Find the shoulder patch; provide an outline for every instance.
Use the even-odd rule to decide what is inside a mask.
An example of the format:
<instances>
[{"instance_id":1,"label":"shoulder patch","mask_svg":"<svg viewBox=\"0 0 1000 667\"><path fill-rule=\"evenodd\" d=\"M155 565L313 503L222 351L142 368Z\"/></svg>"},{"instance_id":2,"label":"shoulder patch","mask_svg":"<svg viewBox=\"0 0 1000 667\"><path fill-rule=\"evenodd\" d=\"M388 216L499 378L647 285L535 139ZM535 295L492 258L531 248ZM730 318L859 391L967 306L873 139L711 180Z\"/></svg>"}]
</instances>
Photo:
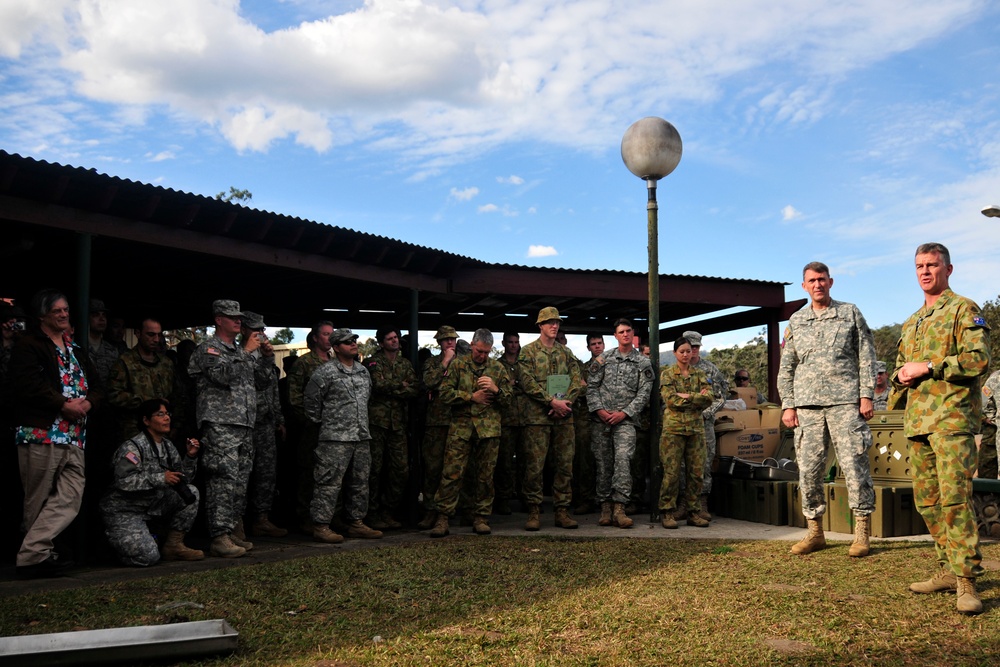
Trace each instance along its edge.
<instances>
[{"instance_id":1,"label":"shoulder patch","mask_svg":"<svg viewBox=\"0 0 1000 667\"><path fill-rule=\"evenodd\" d=\"M984 327L986 326L986 322L984 318L981 316L975 316L973 319L973 323L977 326Z\"/></svg>"},{"instance_id":2,"label":"shoulder patch","mask_svg":"<svg viewBox=\"0 0 1000 667\"><path fill-rule=\"evenodd\" d=\"M982 389L982 393L987 397L991 396L993 392L992 391L988 385L984 385Z\"/></svg>"},{"instance_id":3,"label":"shoulder patch","mask_svg":"<svg viewBox=\"0 0 1000 667\"><path fill-rule=\"evenodd\" d=\"M220 353L221 354L219 350L213 347L209 347L207 348L206 349L206 353L211 355L220 356Z\"/></svg>"},{"instance_id":4,"label":"shoulder patch","mask_svg":"<svg viewBox=\"0 0 1000 667\"><path fill-rule=\"evenodd\" d=\"M140 460L138 456L135 452L126 452L125 458L132 463L137 466L140 464Z\"/></svg>"},{"instance_id":5,"label":"shoulder patch","mask_svg":"<svg viewBox=\"0 0 1000 667\"><path fill-rule=\"evenodd\" d=\"M648 367L644 369L644 376L648 379L652 379L653 375L651 367Z\"/></svg>"}]
</instances>

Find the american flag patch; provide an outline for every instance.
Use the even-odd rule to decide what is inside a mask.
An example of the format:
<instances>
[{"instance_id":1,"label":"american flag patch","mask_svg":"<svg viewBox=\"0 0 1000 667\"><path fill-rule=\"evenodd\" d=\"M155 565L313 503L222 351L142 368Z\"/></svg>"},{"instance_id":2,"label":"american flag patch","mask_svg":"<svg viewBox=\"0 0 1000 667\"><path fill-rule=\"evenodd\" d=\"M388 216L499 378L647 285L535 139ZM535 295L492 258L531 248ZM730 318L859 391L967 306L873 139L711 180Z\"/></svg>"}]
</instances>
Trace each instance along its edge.
<instances>
[{"instance_id":1,"label":"american flag patch","mask_svg":"<svg viewBox=\"0 0 1000 667\"><path fill-rule=\"evenodd\" d=\"M219 350L213 347L209 347L206 349L206 353L209 354L218 356L220 354Z\"/></svg>"},{"instance_id":2,"label":"american flag patch","mask_svg":"<svg viewBox=\"0 0 1000 667\"><path fill-rule=\"evenodd\" d=\"M125 454L125 458L134 464L138 466L140 464L140 460L138 456L135 452L129 452Z\"/></svg>"}]
</instances>

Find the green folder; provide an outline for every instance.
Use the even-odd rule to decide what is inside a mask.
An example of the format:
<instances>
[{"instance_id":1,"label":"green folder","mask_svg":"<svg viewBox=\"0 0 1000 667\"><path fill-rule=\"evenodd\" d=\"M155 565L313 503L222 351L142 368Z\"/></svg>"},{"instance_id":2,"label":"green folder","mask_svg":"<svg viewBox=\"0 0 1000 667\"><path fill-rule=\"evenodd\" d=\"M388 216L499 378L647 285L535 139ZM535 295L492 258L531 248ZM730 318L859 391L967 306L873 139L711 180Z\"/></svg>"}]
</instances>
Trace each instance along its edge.
<instances>
[{"instance_id":1,"label":"green folder","mask_svg":"<svg viewBox=\"0 0 1000 667\"><path fill-rule=\"evenodd\" d=\"M570 382L570 376L566 374L554 374L547 377L546 390L547 394L559 399L565 399L568 393Z\"/></svg>"}]
</instances>

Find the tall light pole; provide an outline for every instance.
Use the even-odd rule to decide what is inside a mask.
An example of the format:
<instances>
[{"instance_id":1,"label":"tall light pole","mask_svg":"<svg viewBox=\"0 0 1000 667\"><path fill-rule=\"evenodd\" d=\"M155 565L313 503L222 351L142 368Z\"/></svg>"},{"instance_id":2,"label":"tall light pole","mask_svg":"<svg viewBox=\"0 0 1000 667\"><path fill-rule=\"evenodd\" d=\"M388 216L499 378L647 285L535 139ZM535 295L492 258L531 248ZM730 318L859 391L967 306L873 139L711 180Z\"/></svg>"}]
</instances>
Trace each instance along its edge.
<instances>
[{"instance_id":1,"label":"tall light pole","mask_svg":"<svg viewBox=\"0 0 1000 667\"><path fill-rule=\"evenodd\" d=\"M659 427L660 421L658 380L659 376L659 311L658 206L656 198L657 181L673 172L679 163L682 155L682 142L679 133L672 124L658 117L646 117L632 124L625 132L621 146L622 159L630 172L647 182L648 254L648 336L653 374L653 391L650 402L650 511L651 521L655 521L659 513L658 498L662 473L659 469Z\"/></svg>"}]
</instances>

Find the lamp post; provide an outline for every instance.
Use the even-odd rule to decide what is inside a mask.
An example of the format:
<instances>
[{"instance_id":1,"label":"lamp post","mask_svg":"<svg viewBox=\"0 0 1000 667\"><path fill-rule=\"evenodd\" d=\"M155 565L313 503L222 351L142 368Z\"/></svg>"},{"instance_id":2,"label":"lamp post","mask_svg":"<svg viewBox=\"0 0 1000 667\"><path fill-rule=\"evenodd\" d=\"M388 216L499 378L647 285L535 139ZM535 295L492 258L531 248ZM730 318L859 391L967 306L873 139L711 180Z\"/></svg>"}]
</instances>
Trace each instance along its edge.
<instances>
[{"instance_id":1,"label":"lamp post","mask_svg":"<svg viewBox=\"0 0 1000 667\"><path fill-rule=\"evenodd\" d=\"M682 142L679 133L672 124L663 119L655 117L647 117L633 123L626 131L621 142L621 154L626 167L636 176L646 181L648 196L647 207L648 229L648 336L653 374L653 390L650 402L650 513L651 521L655 521L659 513L658 497L662 472L659 468L658 441L660 420L658 379L659 375L659 303L658 224L658 207L656 196L657 181L673 172L679 163L682 155Z\"/></svg>"},{"instance_id":2,"label":"lamp post","mask_svg":"<svg viewBox=\"0 0 1000 667\"><path fill-rule=\"evenodd\" d=\"M1000 217L1000 206L996 205L992 205L983 208L981 212L984 216L998 218L996 217Z\"/></svg>"}]
</instances>

